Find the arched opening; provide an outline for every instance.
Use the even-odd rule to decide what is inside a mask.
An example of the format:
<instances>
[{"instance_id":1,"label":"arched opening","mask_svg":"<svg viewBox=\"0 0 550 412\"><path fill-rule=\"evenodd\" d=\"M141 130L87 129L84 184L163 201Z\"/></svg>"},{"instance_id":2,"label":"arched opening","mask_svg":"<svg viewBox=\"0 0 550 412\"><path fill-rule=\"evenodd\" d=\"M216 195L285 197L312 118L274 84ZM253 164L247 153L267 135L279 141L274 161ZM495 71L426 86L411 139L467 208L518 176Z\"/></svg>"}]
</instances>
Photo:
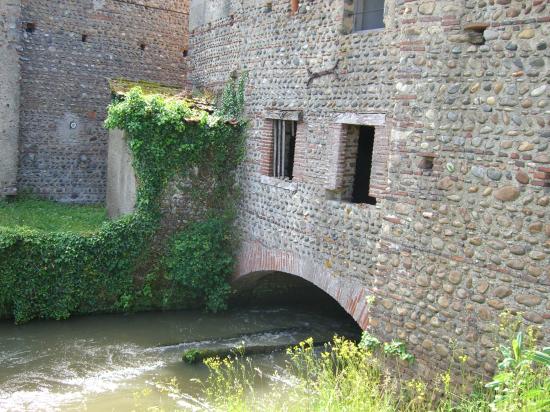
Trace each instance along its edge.
<instances>
[{"instance_id":1,"label":"arched opening","mask_svg":"<svg viewBox=\"0 0 550 412\"><path fill-rule=\"evenodd\" d=\"M260 308L287 311L290 316L296 316L297 327L311 327L312 333L319 335L319 331L323 330L326 337L330 339L334 335L345 336L352 339L359 339L362 329L350 314L331 296L313 283L300 277L285 272L275 271L258 271L236 278L233 284L234 292L230 304L235 307L246 307L252 309ZM304 325L303 318L309 318L310 322Z\"/></svg>"}]
</instances>

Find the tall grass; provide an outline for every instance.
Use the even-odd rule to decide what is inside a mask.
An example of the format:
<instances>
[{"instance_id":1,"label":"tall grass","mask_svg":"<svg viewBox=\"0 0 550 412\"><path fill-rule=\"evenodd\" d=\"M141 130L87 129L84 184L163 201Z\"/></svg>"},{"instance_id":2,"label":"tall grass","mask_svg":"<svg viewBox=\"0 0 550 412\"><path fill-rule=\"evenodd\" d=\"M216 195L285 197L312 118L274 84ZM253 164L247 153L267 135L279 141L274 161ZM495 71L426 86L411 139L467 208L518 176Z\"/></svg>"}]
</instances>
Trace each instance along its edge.
<instances>
[{"instance_id":1,"label":"tall grass","mask_svg":"<svg viewBox=\"0 0 550 412\"><path fill-rule=\"evenodd\" d=\"M527 345L520 332L509 347L500 347L504 357L494 381L485 387L481 386L467 392L453 381L454 371L448 370L429 383L418 379L408 380L401 376L393 376L384 372L384 360L375 354L370 344L359 344L337 337L320 351L315 349L312 340L307 340L288 350L288 363L280 374L267 376L253 366L250 361L242 357L220 359L214 358L205 361L210 371L210 376L204 384L205 395L214 410L234 412L249 411L303 411L420 412L433 411L444 412L513 411L540 412L550 410L550 348L541 351Z\"/></svg>"}]
</instances>

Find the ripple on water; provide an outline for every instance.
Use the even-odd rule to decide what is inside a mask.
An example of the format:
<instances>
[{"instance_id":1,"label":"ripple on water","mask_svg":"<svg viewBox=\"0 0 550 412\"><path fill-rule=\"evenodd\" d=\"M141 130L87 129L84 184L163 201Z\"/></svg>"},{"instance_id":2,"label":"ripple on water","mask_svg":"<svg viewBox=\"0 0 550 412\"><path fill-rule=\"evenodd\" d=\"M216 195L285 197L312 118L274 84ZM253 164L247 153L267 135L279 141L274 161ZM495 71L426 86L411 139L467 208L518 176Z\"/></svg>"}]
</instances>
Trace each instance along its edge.
<instances>
[{"instance_id":1,"label":"ripple on water","mask_svg":"<svg viewBox=\"0 0 550 412\"><path fill-rule=\"evenodd\" d=\"M244 310L212 316L197 312L164 312L155 314L111 315L76 318L63 322L36 322L20 328L0 323L0 412L85 411L103 412L109 410L130 411L135 409L134 393L146 388L152 389L155 395L150 401L166 400L167 395L158 388L159 383L177 377L182 393L172 399L173 406L193 410L201 407L201 400L192 396L200 396L200 385L193 382L196 378L206 379L208 370L201 365L185 365L181 360L181 352L189 347L234 346L244 340L246 344L289 343L308 336L339 331L343 323L330 317L324 317L315 311L296 312L280 308L270 310ZM255 356L255 363L264 370L272 370L282 359L280 355Z\"/></svg>"},{"instance_id":2,"label":"ripple on water","mask_svg":"<svg viewBox=\"0 0 550 412\"><path fill-rule=\"evenodd\" d=\"M50 391L46 389L31 391L8 391L0 390L0 410L7 412L20 412L24 411L45 412L60 411L63 405L72 404L81 404L84 400L84 396L77 392L58 393Z\"/></svg>"},{"instance_id":3,"label":"ripple on water","mask_svg":"<svg viewBox=\"0 0 550 412\"><path fill-rule=\"evenodd\" d=\"M128 386L132 380L165 366L165 362L156 356L146 356L143 348L133 345L110 345L106 347L91 346L91 342L75 342L75 344L61 349L61 351L74 354L73 350L80 354L77 360L72 357L58 359L54 365L48 365L38 370L30 370L22 371L11 377L0 392L0 411L51 411L66 410L67 405L83 404L88 396L108 392L113 392L124 386ZM11 352L10 359L17 357L17 353Z\"/></svg>"}]
</instances>

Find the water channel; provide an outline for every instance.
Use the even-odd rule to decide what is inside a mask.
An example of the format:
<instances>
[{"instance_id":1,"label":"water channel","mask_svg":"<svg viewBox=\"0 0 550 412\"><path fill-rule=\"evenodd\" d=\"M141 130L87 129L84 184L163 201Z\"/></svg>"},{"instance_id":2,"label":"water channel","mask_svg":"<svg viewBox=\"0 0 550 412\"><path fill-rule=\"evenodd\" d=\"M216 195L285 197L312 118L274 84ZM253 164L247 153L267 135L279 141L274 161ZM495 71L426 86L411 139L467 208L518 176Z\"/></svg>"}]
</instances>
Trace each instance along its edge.
<instances>
[{"instance_id":1,"label":"water channel","mask_svg":"<svg viewBox=\"0 0 550 412\"><path fill-rule=\"evenodd\" d=\"M165 410L196 410L200 403L202 386L197 380L205 380L208 371L204 365L187 365L180 359L185 348L206 348L215 345L235 345L242 340L247 344L284 344L296 342L308 336L329 337L334 333L346 335L357 333L357 325L342 311L330 305L315 306L279 305L267 307L245 307L218 314L208 314L196 311L183 311L75 317L66 321L37 321L17 327L8 321L0 321L0 411L121 411L146 410L150 406L161 406ZM253 356L253 361L263 370L276 370L284 361L284 354L276 353ZM176 377L181 393L176 396L163 391L162 386Z\"/></svg>"}]
</instances>

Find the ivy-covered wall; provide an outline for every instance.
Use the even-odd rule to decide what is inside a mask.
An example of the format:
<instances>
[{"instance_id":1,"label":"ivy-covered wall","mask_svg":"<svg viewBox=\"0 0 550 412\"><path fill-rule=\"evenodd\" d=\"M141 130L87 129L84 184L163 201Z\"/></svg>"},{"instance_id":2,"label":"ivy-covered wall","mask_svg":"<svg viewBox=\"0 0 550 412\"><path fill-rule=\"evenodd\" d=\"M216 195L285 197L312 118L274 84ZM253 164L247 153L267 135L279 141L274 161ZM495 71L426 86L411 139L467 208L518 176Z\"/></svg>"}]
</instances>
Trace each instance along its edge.
<instances>
[{"instance_id":1,"label":"ivy-covered wall","mask_svg":"<svg viewBox=\"0 0 550 412\"><path fill-rule=\"evenodd\" d=\"M214 311L224 308L230 289L227 281L233 270L234 263L233 248L236 239L233 228L234 206L238 194L234 172L243 157L245 123L241 116L243 81L232 80L223 95L219 109L212 110L204 103L183 98L146 95L138 88L131 90L124 99L110 105L106 128L126 131L138 182L136 212L115 221L106 223L98 232L91 235L46 233L25 229L0 229L0 317L13 317L18 324L36 318L64 319L75 313L85 313L183 307L200 305ZM200 219L183 219L180 226L162 225L162 200L169 187L183 192L190 201L189 210L201 208Z\"/></svg>"}]
</instances>

